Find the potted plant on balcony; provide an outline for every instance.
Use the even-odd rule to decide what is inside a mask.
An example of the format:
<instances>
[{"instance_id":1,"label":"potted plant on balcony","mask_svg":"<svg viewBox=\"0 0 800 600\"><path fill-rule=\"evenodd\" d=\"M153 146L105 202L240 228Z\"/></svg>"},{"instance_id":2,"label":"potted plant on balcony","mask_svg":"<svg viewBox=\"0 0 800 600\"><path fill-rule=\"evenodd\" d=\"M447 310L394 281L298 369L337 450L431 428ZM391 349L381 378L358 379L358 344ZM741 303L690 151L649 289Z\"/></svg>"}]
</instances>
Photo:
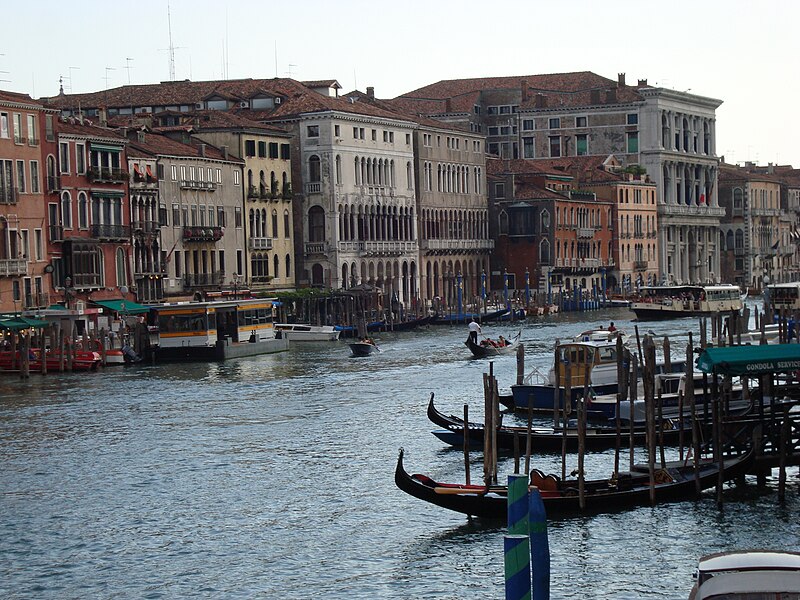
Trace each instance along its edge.
<instances>
[{"instance_id":1,"label":"potted plant on balcony","mask_svg":"<svg viewBox=\"0 0 800 600\"><path fill-rule=\"evenodd\" d=\"M291 184L292 183L288 182L283 184L283 189L282 193L283 199L289 200L292 196L292 191Z\"/></svg>"}]
</instances>

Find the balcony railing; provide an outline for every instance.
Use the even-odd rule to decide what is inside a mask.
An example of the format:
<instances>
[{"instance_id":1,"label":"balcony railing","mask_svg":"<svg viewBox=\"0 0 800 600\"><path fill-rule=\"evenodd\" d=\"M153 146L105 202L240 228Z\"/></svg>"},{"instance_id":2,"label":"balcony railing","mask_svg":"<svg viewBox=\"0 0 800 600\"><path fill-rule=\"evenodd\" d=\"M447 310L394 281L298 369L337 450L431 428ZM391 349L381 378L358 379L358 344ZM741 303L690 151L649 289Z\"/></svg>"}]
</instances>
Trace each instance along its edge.
<instances>
[{"instance_id":1,"label":"balcony railing","mask_svg":"<svg viewBox=\"0 0 800 600\"><path fill-rule=\"evenodd\" d=\"M734 255L737 256L744 256L745 254L745 248L743 247L735 247L734 250Z\"/></svg>"},{"instance_id":2,"label":"balcony railing","mask_svg":"<svg viewBox=\"0 0 800 600\"><path fill-rule=\"evenodd\" d=\"M249 241L249 246L251 250L268 250L272 249L273 243L272 238L264 237L251 237Z\"/></svg>"},{"instance_id":3,"label":"balcony railing","mask_svg":"<svg viewBox=\"0 0 800 600\"><path fill-rule=\"evenodd\" d=\"M94 167L95 166L89 168L87 173L91 182L111 182L122 183L128 178L128 174L125 170L117 168L112 168Z\"/></svg>"},{"instance_id":4,"label":"balcony railing","mask_svg":"<svg viewBox=\"0 0 800 600\"><path fill-rule=\"evenodd\" d=\"M211 273L206 273L186 274L184 277L184 285L190 288L216 286L220 286L224 281L224 272L219 271Z\"/></svg>"},{"instance_id":5,"label":"balcony railing","mask_svg":"<svg viewBox=\"0 0 800 600\"><path fill-rule=\"evenodd\" d=\"M307 183L306 186L306 193L308 194L317 193L321 193L321 183L317 182L313 183Z\"/></svg>"},{"instance_id":6,"label":"balcony railing","mask_svg":"<svg viewBox=\"0 0 800 600\"><path fill-rule=\"evenodd\" d=\"M0 187L0 204L17 204L18 191L16 187L10 186Z\"/></svg>"},{"instance_id":7,"label":"balcony railing","mask_svg":"<svg viewBox=\"0 0 800 600\"><path fill-rule=\"evenodd\" d=\"M183 240L186 242L215 242L221 239L223 235L223 228L221 227L203 226L205 227L183 227Z\"/></svg>"},{"instance_id":8,"label":"balcony railing","mask_svg":"<svg viewBox=\"0 0 800 600\"><path fill-rule=\"evenodd\" d=\"M59 225L51 225L48 227L49 235L49 242L59 242L63 241L64 237L64 230L63 226Z\"/></svg>"},{"instance_id":9,"label":"balcony railing","mask_svg":"<svg viewBox=\"0 0 800 600\"><path fill-rule=\"evenodd\" d=\"M27 275L28 265L27 259L0 259L0 276L12 276Z\"/></svg>"},{"instance_id":10,"label":"balcony railing","mask_svg":"<svg viewBox=\"0 0 800 600\"><path fill-rule=\"evenodd\" d=\"M182 189L194 189L208 191L215 191L217 187L216 183L212 182L189 180L181 180L179 184Z\"/></svg>"},{"instance_id":11,"label":"balcony railing","mask_svg":"<svg viewBox=\"0 0 800 600\"><path fill-rule=\"evenodd\" d=\"M101 275L97 273L72 273L70 276L72 280L72 286L76 288L97 288L102 287L101 283Z\"/></svg>"},{"instance_id":12,"label":"balcony railing","mask_svg":"<svg viewBox=\"0 0 800 600\"><path fill-rule=\"evenodd\" d=\"M577 238L593 238L595 232L594 228L577 228Z\"/></svg>"},{"instance_id":13,"label":"balcony railing","mask_svg":"<svg viewBox=\"0 0 800 600\"><path fill-rule=\"evenodd\" d=\"M348 252L361 252L377 254L384 254L388 253L397 254L416 252L418 247L416 241L403 241L393 240L391 241L353 241L339 242L338 247L339 251Z\"/></svg>"},{"instance_id":14,"label":"balcony railing","mask_svg":"<svg viewBox=\"0 0 800 600\"><path fill-rule=\"evenodd\" d=\"M46 308L51 305L49 293L37 293L25 294L23 298L23 310L26 310L40 308Z\"/></svg>"},{"instance_id":15,"label":"balcony railing","mask_svg":"<svg viewBox=\"0 0 800 600\"><path fill-rule=\"evenodd\" d=\"M326 242L311 242L305 244L305 255L316 254L323 254L326 252L327 246Z\"/></svg>"},{"instance_id":16,"label":"balcony railing","mask_svg":"<svg viewBox=\"0 0 800 600\"><path fill-rule=\"evenodd\" d=\"M421 250L449 250L453 251L474 250L490 250L494 248L494 240L486 239L426 239L419 242Z\"/></svg>"},{"instance_id":17,"label":"balcony railing","mask_svg":"<svg viewBox=\"0 0 800 600\"><path fill-rule=\"evenodd\" d=\"M38 146L40 142L41 141L37 138L30 138L30 136L27 140L28 145L31 146Z\"/></svg>"},{"instance_id":18,"label":"balcony railing","mask_svg":"<svg viewBox=\"0 0 800 600\"><path fill-rule=\"evenodd\" d=\"M47 183L47 193L56 193L60 192L61 188L61 180L60 176L50 175L46 177Z\"/></svg>"},{"instance_id":19,"label":"balcony railing","mask_svg":"<svg viewBox=\"0 0 800 600\"><path fill-rule=\"evenodd\" d=\"M255 186L249 186L248 189L247 194L247 198L251 200L255 200L259 198L260 196L258 188Z\"/></svg>"},{"instance_id":20,"label":"balcony railing","mask_svg":"<svg viewBox=\"0 0 800 600\"><path fill-rule=\"evenodd\" d=\"M114 240L124 240L130 238L130 227L125 225L105 224L92 224L90 227L90 236L97 239Z\"/></svg>"}]
</instances>

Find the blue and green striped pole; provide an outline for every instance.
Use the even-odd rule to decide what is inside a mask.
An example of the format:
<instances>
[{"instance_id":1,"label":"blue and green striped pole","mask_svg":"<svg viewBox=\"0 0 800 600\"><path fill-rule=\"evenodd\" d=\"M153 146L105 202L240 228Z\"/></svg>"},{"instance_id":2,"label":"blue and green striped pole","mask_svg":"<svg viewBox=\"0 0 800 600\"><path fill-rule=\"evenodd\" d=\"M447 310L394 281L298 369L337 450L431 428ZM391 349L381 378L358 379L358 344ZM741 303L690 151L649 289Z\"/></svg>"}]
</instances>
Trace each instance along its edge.
<instances>
[{"instance_id":1,"label":"blue and green striped pole","mask_svg":"<svg viewBox=\"0 0 800 600\"><path fill-rule=\"evenodd\" d=\"M530 556L528 530L529 526L528 476L515 474L508 477L508 535L504 536L506 600L531 600Z\"/></svg>"},{"instance_id":2,"label":"blue and green striped pole","mask_svg":"<svg viewBox=\"0 0 800 600\"><path fill-rule=\"evenodd\" d=\"M532 573L532 587L534 600L550 600L550 558L545 508L538 488L531 488L529 495L529 537Z\"/></svg>"}]
</instances>

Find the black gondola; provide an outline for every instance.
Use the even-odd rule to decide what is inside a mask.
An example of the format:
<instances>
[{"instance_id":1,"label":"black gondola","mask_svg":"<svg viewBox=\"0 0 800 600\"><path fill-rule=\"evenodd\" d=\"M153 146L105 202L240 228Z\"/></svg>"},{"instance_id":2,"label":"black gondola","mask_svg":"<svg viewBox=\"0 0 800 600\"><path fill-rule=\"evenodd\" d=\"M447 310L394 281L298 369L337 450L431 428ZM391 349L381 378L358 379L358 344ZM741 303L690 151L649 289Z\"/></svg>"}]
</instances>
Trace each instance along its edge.
<instances>
[{"instance_id":1,"label":"black gondola","mask_svg":"<svg viewBox=\"0 0 800 600\"><path fill-rule=\"evenodd\" d=\"M507 345L503 346L497 346L493 345L487 341L486 344L475 344L469 337L464 343L470 350L475 357L480 358L490 357L514 353L519 345L521 330L511 339Z\"/></svg>"},{"instance_id":2,"label":"black gondola","mask_svg":"<svg viewBox=\"0 0 800 600\"><path fill-rule=\"evenodd\" d=\"M576 427L568 427L565 436L563 428L546 428L536 427L531 429L531 447L533 451L561 451L565 439L567 451L576 451L578 447L578 432ZM432 431L434 435L444 442L457 447L463 447L463 419L453 415L445 415L434 407L434 394L431 395L427 411L428 418L435 424L445 429L438 431ZM615 447L617 440L616 427L608 426L587 426L585 438L585 449L596 451ZM528 428L520 426L502 426L497 429L497 449L514 450L514 435L518 436L518 448L525 448ZM483 448L484 438L484 424L470 422L467 427L471 447L478 449ZM664 421L663 442L668 445L679 441L680 427L671 421ZM634 430L634 444L643 444L646 440L646 429L639 427ZM629 429L624 425L620 431L621 443L624 447L629 441ZM691 440L691 426L687 423L684 430L687 440Z\"/></svg>"},{"instance_id":3,"label":"black gondola","mask_svg":"<svg viewBox=\"0 0 800 600\"><path fill-rule=\"evenodd\" d=\"M585 481L585 510L581 511L577 480L562 481L554 475L545 475L535 469L531 473L531 484L539 489L548 517L556 515L567 516L590 512L594 513L609 512L625 507L650 505L650 479L647 466L636 466L632 472L619 473L617 478ZM395 483L400 489L417 498L453 511L486 519L507 519L507 487L440 483L427 476L419 474L410 475L405 471L403 463L404 451L400 449L395 474ZM688 500L696 497L693 461L668 462L665 469L657 469L655 476L655 502ZM724 459L723 479L727 481L745 474L753 458L752 450L745 454ZM718 481L719 463L703 460L699 465L700 490L714 487Z\"/></svg>"}]
</instances>

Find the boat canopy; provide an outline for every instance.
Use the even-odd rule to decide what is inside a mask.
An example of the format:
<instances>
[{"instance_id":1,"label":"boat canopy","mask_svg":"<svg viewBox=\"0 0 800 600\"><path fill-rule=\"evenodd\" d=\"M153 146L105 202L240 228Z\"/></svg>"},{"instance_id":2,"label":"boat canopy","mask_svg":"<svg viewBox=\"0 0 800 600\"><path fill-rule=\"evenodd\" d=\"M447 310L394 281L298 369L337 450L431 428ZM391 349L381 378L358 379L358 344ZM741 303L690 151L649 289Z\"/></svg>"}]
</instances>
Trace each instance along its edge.
<instances>
[{"instance_id":1,"label":"boat canopy","mask_svg":"<svg viewBox=\"0 0 800 600\"><path fill-rule=\"evenodd\" d=\"M106 309L125 314L132 315L143 314L149 312L150 308L147 306L124 299L114 299L112 300L95 300L93 303Z\"/></svg>"},{"instance_id":2,"label":"boat canopy","mask_svg":"<svg viewBox=\"0 0 800 600\"><path fill-rule=\"evenodd\" d=\"M698 359L697 365L700 370L706 373L716 372L720 374L733 376L750 375L757 375L767 373L800 370L800 344L774 344L776 345L740 346L709 348L705 349Z\"/></svg>"}]
</instances>

